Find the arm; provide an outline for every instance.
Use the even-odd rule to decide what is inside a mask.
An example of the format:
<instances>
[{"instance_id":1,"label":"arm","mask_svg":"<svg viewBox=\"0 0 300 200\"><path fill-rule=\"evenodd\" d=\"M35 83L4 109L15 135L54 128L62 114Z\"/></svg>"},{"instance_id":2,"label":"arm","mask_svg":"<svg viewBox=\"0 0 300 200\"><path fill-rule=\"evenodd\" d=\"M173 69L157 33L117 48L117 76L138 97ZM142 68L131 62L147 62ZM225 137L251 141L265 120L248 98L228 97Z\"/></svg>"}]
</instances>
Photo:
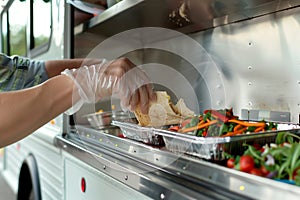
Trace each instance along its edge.
<instances>
[{"instance_id":1,"label":"arm","mask_svg":"<svg viewBox=\"0 0 300 200\"><path fill-rule=\"evenodd\" d=\"M66 69L69 69L78 68L85 65L88 66L95 64L99 64L101 61L101 59L88 59L79 58L75 59L69 59L55 60L51 60L45 61L45 67L49 78L53 77L60 74L60 73Z\"/></svg>"},{"instance_id":2,"label":"arm","mask_svg":"<svg viewBox=\"0 0 300 200\"><path fill-rule=\"evenodd\" d=\"M47 81L40 85L24 90L0 93L0 122L0 147L13 143L25 137L67 109L72 106L73 81L64 75L60 75Z\"/></svg>"},{"instance_id":3,"label":"arm","mask_svg":"<svg viewBox=\"0 0 300 200\"><path fill-rule=\"evenodd\" d=\"M0 148L17 141L27 136L38 128L79 102L80 103L95 103L103 98L110 96L115 92L127 108L130 107L133 111L138 104L143 107L146 113L148 105L150 99L155 99L156 97L150 86L149 80L145 73L127 59L122 58L111 62L104 62L97 66L85 66L78 69L70 70L66 70L62 75L58 75L36 86L26 89L16 91L0 93Z\"/></svg>"},{"instance_id":4,"label":"arm","mask_svg":"<svg viewBox=\"0 0 300 200\"><path fill-rule=\"evenodd\" d=\"M58 75L66 69L78 68L84 65L88 66L93 64L97 64L101 62L101 59L88 58L68 59L54 60L44 61L36 60L32 60L28 58L19 56L8 56L4 54L0 53L0 91L9 91L18 90L31 87L35 85L39 84L53 77Z\"/></svg>"}]
</instances>

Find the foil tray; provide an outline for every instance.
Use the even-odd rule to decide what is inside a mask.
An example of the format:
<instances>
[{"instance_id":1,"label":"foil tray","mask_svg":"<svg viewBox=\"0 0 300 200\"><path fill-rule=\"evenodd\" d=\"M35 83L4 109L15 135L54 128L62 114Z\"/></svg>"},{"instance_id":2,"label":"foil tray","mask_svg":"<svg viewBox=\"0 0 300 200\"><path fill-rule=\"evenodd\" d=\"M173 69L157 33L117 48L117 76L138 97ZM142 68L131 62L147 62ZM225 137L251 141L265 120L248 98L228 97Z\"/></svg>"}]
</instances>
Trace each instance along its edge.
<instances>
[{"instance_id":1,"label":"foil tray","mask_svg":"<svg viewBox=\"0 0 300 200\"><path fill-rule=\"evenodd\" d=\"M155 146L165 146L165 144L162 136L154 133L154 131L155 129L151 127L143 127L136 124L132 122L117 121L113 120L112 123L112 125L117 126L121 129L122 132L125 137L133 140L143 142L143 143Z\"/></svg>"},{"instance_id":2,"label":"foil tray","mask_svg":"<svg viewBox=\"0 0 300 200\"><path fill-rule=\"evenodd\" d=\"M164 141L167 149L173 152L183 153L199 157L204 159L213 160L217 160L217 161L225 159L225 154L242 155L245 149L244 144L254 144L263 145L275 142L278 133L283 132L288 132L299 135L300 133L300 128L298 125L290 124L278 124L278 130L274 131L270 131L255 133L250 133L233 136L221 137L199 137L166 130L161 130L157 129L153 130L153 133L163 136Z\"/></svg>"},{"instance_id":3,"label":"foil tray","mask_svg":"<svg viewBox=\"0 0 300 200\"><path fill-rule=\"evenodd\" d=\"M229 154L240 155L244 152L245 148L244 144L256 144L263 145L275 142L276 136L281 132L288 132L299 135L300 133L300 126L293 124L278 124L278 130L274 131L269 131L257 133L251 133L234 136L222 137L199 137L191 135L165 130L164 127L159 128L155 127L142 127L134 123L128 122L113 121L112 124L120 128L125 137L148 144L153 145L165 146L166 149L173 152L183 154L187 154L198 157L204 159L220 161L225 159L225 154L228 153Z\"/></svg>"}]
</instances>

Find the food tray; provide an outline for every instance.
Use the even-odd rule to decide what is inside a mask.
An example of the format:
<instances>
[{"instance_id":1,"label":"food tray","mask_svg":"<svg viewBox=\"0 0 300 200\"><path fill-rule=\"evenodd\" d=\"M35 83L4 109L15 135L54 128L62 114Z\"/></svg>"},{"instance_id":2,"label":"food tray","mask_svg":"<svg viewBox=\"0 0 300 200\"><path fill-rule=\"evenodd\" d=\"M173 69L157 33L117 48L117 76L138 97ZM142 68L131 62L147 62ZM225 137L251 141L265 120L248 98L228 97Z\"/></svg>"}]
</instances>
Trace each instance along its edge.
<instances>
[{"instance_id":1,"label":"food tray","mask_svg":"<svg viewBox=\"0 0 300 200\"><path fill-rule=\"evenodd\" d=\"M165 146L167 150L177 153L181 153L192 155L201 158L211 160L221 160L225 159L225 153L231 154L238 155L242 154L245 148L244 143L251 144L257 143L255 144L263 145L274 142L278 133L285 131L295 134L300 134L300 126L292 124L278 124L278 130L274 131L269 131L265 132L244 134L235 136L221 137L199 137L181 133L166 130L162 128L146 127L142 127L132 122L117 121L113 121L112 124L120 128L125 137L148 144L153 145Z\"/></svg>"},{"instance_id":2,"label":"food tray","mask_svg":"<svg viewBox=\"0 0 300 200\"><path fill-rule=\"evenodd\" d=\"M281 132L288 132L299 135L300 134L300 130L298 125L290 124L278 124L278 130L274 131L269 131L257 133L251 133L225 137L199 137L166 130L153 129L153 134L160 135L163 137L165 143L166 149L167 149L173 152L189 154L195 156L205 159L212 160L223 160L225 157L225 153L236 155L240 155L244 152L245 148L244 143L253 144L266 145L264 144L275 142L276 136Z\"/></svg>"},{"instance_id":3,"label":"food tray","mask_svg":"<svg viewBox=\"0 0 300 200\"><path fill-rule=\"evenodd\" d=\"M87 114L83 116L83 117L87 119L91 126L96 129L102 129L110 127L113 120L122 120L131 119L136 121L134 117L133 117L128 113L121 111L105 111L107 112L102 112Z\"/></svg>"},{"instance_id":4,"label":"food tray","mask_svg":"<svg viewBox=\"0 0 300 200\"><path fill-rule=\"evenodd\" d=\"M157 146L164 146L164 141L161 135L158 135L153 132L154 128L150 127L142 127L136 124L131 122L117 121L113 120L115 121L112 121L112 125L117 126L121 129L122 132L125 137L130 139L142 142L146 144Z\"/></svg>"}]
</instances>

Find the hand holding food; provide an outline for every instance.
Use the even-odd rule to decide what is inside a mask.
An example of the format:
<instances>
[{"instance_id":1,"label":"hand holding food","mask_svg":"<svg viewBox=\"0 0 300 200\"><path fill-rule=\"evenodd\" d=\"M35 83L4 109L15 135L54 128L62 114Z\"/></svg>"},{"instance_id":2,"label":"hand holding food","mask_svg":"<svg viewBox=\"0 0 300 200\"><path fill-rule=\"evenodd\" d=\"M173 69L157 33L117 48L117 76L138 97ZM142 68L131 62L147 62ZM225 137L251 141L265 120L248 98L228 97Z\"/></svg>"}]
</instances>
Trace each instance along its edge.
<instances>
[{"instance_id":1,"label":"hand holding food","mask_svg":"<svg viewBox=\"0 0 300 200\"><path fill-rule=\"evenodd\" d=\"M104 98L115 94L121 101L121 106L125 109L134 110L139 105L143 113L147 113L149 101L155 99L150 80L144 71L143 71L126 58L121 58L110 62L103 60L98 65L84 66L78 69L66 70L62 73L68 76L74 81L76 86L75 90L76 92L73 96L73 109L67 114L72 114L77 111L81 107L83 103L95 103Z\"/></svg>"}]
</instances>

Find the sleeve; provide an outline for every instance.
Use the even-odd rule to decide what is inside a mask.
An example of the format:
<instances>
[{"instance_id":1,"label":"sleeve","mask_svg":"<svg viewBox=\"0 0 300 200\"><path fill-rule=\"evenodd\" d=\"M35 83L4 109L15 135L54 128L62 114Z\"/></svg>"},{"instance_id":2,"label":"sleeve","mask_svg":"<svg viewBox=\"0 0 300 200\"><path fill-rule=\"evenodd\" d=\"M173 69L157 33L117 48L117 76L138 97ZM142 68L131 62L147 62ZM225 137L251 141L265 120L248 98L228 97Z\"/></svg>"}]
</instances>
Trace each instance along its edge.
<instances>
[{"instance_id":1,"label":"sleeve","mask_svg":"<svg viewBox=\"0 0 300 200\"><path fill-rule=\"evenodd\" d=\"M0 91L8 91L17 90L34 86L43 82L48 79L48 76L45 67L45 62L43 61L31 60L27 58L19 56L12 56L10 57L4 54L0 54Z\"/></svg>"}]
</instances>

